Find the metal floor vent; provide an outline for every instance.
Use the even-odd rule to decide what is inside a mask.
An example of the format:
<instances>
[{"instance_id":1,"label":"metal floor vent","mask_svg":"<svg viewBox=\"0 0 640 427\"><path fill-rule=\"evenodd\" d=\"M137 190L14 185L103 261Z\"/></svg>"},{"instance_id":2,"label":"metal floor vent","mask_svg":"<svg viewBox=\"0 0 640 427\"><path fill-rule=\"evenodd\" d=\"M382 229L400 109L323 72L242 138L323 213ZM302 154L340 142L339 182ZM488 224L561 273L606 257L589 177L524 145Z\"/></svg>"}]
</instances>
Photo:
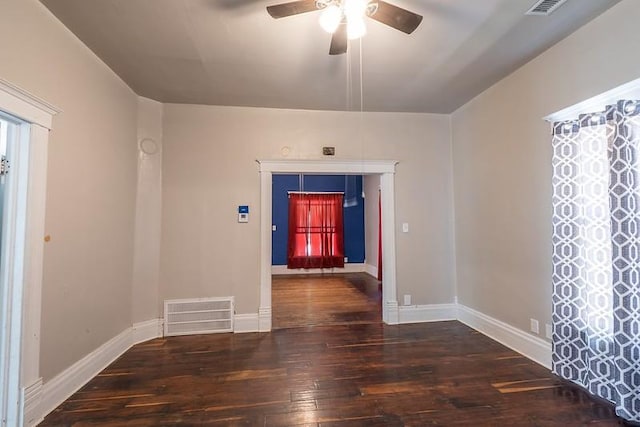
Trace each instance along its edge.
<instances>
[{"instance_id":1,"label":"metal floor vent","mask_svg":"<svg viewBox=\"0 0 640 427\"><path fill-rule=\"evenodd\" d=\"M234 304L233 297L225 297L223 298L207 298L193 299L165 300L164 305L164 335L169 336L199 334L223 332L233 332L233 322Z\"/></svg>"},{"instance_id":2,"label":"metal floor vent","mask_svg":"<svg viewBox=\"0 0 640 427\"><path fill-rule=\"evenodd\" d=\"M548 16L568 0L538 0L524 15L539 15Z\"/></svg>"}]
</instances>

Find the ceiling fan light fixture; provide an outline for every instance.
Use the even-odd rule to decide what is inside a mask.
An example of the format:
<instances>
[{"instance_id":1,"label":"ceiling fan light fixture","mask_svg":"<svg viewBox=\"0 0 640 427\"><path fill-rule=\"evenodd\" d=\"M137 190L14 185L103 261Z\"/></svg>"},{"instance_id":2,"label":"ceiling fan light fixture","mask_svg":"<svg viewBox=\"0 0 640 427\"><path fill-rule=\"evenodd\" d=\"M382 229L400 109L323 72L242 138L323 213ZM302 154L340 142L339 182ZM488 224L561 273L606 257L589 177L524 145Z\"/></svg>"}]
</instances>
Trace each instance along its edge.
<instances>
[{"instance_id":1,"label":"ceiling fan light fixture","mask_svg":"<svg viewBox=\"0 0 640 427\"><path fill-rule=\"evenodd\" d=\"M371 19L406 34L411 34L419 26L424 18L420 15L382 0L294 0L283 3L267 6L267 11L271 17L277 19L319 10L321 14L319 21L320 26L327 32L332 33L329 55L339 55L347 53L348 41L363 37L367 32L365 19Z\"/></svg>"},{"instance_id":2,"label":"ceiling fan light fixture","mask_svg":"<svg viewBox=\"0 0 640 427\"><path fill-rule=\"evenodd\" d=\"M366 26L363 17L354 17L352 18L348 18L347 23L347 38L350 40L357 39L363 37L366 33Z\"/></svg>"},{"instance_id":3,"label":"ceiling fan light fixture","mask_svg":"<svg viewBox=\"0 0 640 427\"><path fill-rule=\"evenodd\" d=\"M333 3L322 10L319 20L320 25L326 32L330 33L334 33L342 20L342 12L340 8Z\"/></svg>"},{"instance_id":4,"label":"ceiling fan light fixture","mask_svg":"<svg viewBox=\"0 0 640 427\"><path fill-rule=\"evenodd\" d=\"M344 14L348 19L361 19L366 16L369 0L343 0L343 4Z\"/></svg>"}]
</instances>

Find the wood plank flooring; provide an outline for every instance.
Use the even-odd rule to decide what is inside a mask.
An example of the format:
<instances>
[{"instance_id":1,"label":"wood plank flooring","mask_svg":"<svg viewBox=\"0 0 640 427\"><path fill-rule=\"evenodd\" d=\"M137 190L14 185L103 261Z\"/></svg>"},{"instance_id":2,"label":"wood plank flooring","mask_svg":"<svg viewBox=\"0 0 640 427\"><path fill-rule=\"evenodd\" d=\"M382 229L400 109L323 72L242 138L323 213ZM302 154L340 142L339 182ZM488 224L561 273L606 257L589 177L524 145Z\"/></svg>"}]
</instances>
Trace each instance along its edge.
<instances>
[{"instance_id":1,"label":"wood plank flooring","mask_svg":"<svg viewBox=\"0 0 640 427\"><path fill-rule=\"evenodd\" d=\"M270 333L224 334L163 338L136 345L49 415L40 426L310 426L319 427L384 426L607 426L625 425L615 416L612 405L592 398L581 390L556 378L544 368L456 321L392 326L357 319L352 323L336 324L344 317L319 315L307 317L312 322L329 321L329 325L279 329ZM337 292L328 292L327 298L334 299ZM309 310L313 312L321 305L311 304Z\"/></svg>"},{"instance_id":2,"label":"wood plank flooring","mask_svg":"<svg viewBox=\"0 0 640 427\"><path fill-rule=\"evenodd\" d=\"M382 317L381 306L382 295L380 282L367 274L361 273L317 275L274 276L272 280L272 328L277 329L295 327L346 324L381 322Z\"/></svg>"}]
</instances>

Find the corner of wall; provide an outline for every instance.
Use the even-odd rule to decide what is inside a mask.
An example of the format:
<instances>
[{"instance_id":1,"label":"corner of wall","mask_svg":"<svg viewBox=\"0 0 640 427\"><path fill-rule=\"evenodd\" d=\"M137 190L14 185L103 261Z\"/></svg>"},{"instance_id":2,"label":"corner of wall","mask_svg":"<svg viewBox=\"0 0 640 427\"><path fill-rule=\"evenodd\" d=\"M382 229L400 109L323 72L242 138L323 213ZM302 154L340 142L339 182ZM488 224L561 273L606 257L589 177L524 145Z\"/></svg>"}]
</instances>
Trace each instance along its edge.
<instances>
[{"instance_id":1,"label":"corner of wall","mask_svg":"<svg viewBox=\"0 0 640 427\"><path fill-rule=\"evenodd\" d=\"M136 203L135 209L134 251L132 286L132 318L135 323L150 318L156 318L160 316L159 308L160 266L161 222L162 174L162 155L163 117L164 105L160 102L139 96L137 112L137 149L138 154Z\"/></svg>"},{"instance_id":2,"label":"corner of wall","mask_svg":"<svg viewBox=\"0 0 640 427\"><path fill-rule=\"evenodd\" d=\"M449 131L449 152L450 174L451 190L449 202L452 216L451 217L451 225L450 229L451 237L451 263L452 267L451 276L451 284L454 303L458 303L458 274L457 253L456 222L455 183L455 169L454 146L454 135L453 118L455 112L448 115Z\"/></svg>"},{"instance_id":3,"label":"corner of wall","mask_svg":"<svg viewBox=\"0 0 640 427\"><path fill-rule=\"evenodd\" d=\"M25 402L25 412L24 417L25 425L36 425L43 420L46 415L52 411L134 345L162 336L162 319L152 319L144 322L137 323L126 329L78 361L50 380L43 384L41 379L28 387L23 394L29 398Z\"/></svg>"}]
</instances>

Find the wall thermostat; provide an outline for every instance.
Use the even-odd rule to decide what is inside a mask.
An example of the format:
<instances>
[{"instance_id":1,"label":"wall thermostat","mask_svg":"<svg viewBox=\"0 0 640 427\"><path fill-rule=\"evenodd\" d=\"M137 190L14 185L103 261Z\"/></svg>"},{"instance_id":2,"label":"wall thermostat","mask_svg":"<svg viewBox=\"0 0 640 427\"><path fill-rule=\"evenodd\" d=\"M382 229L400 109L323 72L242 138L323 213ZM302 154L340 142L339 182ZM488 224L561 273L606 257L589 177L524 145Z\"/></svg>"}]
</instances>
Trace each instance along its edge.
<instances>
[{"instance_id":1,"label":"wall thermostat","mask_svg":"<svg viewBox=\"0 0 640 427\"><path fill-rule=\"evenodd\" d=\"M249 206L247 205L242 205L238 206L238 222L241 223L248 223L249 221Z\"/></svg>"}]
</instances>

